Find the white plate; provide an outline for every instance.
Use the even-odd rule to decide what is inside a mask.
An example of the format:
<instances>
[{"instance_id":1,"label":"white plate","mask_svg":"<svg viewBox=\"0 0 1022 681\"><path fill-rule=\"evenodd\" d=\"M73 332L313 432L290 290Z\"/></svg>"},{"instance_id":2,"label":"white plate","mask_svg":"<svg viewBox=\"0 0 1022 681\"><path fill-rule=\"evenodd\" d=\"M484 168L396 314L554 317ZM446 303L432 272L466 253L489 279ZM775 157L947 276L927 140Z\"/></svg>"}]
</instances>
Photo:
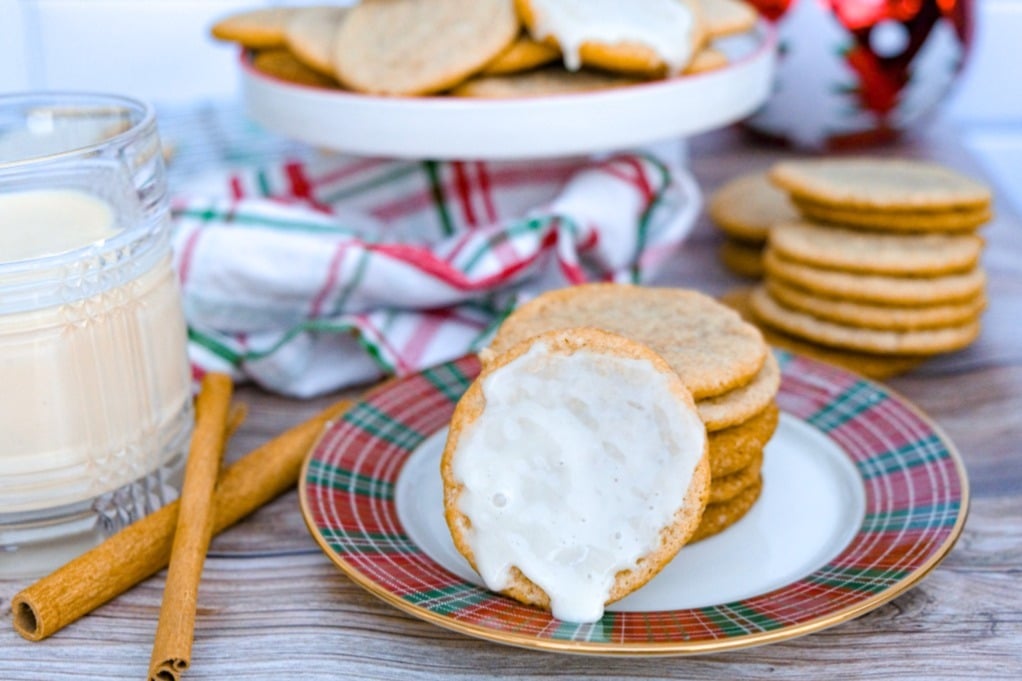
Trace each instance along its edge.
<instances>
[{"instance_id":1,"label":"white plate","mask_svg":"<svg viewBox=\"0 0 1022 681\"><path fill-rule=\"evenodd\" d=\"M729 55L731 65L719 70L626 87L588 93L501 100L483 100L447 97L382 97L303 86L273 78L254 70L245 54L241 60L243 98L249 115L268 129L311 144L356 155L408 158L451 159L504 159L549 157L617 150L708 131L735 122L756 110L770 93L775 64L776 42L774 30L763 23L753 32L714 43Z\"/></svg>"},{"instance_id":2,"label":"white plate","mask_svg":"<svg viewBox=\"0 0 1022 681\"><path fill-rule=\"evenodd\" d=\"M723 533L684 548L672 562L645 586L607 609L616 612L647 612L703 607L754 597L804 577L825 565L847 545L861 525L866 505L861 477L842 450L818 430L784 413L777 431L765 450L762 474L766 481L760 500L744 518ZM447 433L446 427L426 440L410 456L397 481L395 496L398 515L409 538L437 563L467 581L483 587L480 578L454 546L444 519L439 463Z\"/></svg>"}]
</instances>

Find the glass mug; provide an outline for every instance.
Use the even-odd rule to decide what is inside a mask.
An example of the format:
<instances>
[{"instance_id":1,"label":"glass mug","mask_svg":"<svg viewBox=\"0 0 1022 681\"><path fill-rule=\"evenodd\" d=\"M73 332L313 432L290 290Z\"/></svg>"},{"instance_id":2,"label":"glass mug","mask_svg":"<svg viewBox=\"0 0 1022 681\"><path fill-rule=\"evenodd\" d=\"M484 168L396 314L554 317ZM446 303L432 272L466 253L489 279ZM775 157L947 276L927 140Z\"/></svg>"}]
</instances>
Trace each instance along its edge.
<instances>
[{"instance_id":1,"label":"glass mug","mask_svg":"<svg viewBox=\"0 0 1022 681\"><path fill-rule=\"evenodd\" d=\"M29 94L0 97L0 577L37 577L102 541L107 536L177 497L192 424L185 323L169 245L169 217L164 166L153 111L145 104L116 96L73 94Z\"/></svg>"}]
</instances>

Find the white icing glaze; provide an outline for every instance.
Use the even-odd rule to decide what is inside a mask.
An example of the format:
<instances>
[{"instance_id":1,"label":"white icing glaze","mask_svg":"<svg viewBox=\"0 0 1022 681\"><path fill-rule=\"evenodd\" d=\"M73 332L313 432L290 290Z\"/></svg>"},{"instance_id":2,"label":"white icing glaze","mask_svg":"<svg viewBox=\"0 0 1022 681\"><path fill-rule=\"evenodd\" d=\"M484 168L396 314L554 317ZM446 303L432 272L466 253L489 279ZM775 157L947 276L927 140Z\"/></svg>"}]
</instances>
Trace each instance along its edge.
<instances>
[{"instance_id":1,"label":"white icing glaze","mask_svg":"<svg viewBox=\"0 0 1022 681\"><path fill-rule=\"evenodd\" d=\"M581 67L579 49L584 42L608 44L631 42L643 44L655 51L672 74L679 72L689 63L693 50L694 17L689 7L679 0L529 0L535 19L532 34L537 41L553 36L562 50L565 66L572 71Z\"/></svg>"},{"instance_id":2,"label":"white icing glaze","mask_svg":"<svg viewBox=\"0 0 1022 681\"><path fill-rule=\"evenodd\" d=\"M462 434L453 458L453 477L464 485L457 506L472 524L466 537L485 585L499 591L507 587L513 565L548 594L555 618L588 623L600 619L618 571L633 569L640 558L658 547L661 530L672 523L675 512L680 508L705 445L705 429L696 412L670 393L668 378L647 361L582 351L569 355L552 353L539 341L524 354L486 377L481 385L486 401L485 411Z\"/></svg>"}]
</instances>

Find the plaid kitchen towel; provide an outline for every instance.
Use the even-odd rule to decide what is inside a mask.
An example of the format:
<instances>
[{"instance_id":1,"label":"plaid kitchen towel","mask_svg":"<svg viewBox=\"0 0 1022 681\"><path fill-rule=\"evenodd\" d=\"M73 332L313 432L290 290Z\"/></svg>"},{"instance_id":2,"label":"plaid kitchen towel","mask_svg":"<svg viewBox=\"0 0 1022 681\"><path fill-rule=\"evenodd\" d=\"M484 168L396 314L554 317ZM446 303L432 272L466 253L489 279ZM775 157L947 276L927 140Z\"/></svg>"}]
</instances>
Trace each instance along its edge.
<instances>
[{"instance_id":1,"label":"plaid kitchen towel","mask_svg":"<svg viewBox=\"0 0 1022 681\"><path fill-rule=\"evenodd\" d=\"M329 156L219 173L180 186L172 203L174 251L189 325L191 358L197 374L220 370L291 396L311 396L391 374L403 375L477 350L517 302L547 289L600 280L644 282L678 249L701 206L698 188L688 173L643 154L626 154L601 160L567 159L533 162L416 162Z\"/></svg>"}]
</instances>

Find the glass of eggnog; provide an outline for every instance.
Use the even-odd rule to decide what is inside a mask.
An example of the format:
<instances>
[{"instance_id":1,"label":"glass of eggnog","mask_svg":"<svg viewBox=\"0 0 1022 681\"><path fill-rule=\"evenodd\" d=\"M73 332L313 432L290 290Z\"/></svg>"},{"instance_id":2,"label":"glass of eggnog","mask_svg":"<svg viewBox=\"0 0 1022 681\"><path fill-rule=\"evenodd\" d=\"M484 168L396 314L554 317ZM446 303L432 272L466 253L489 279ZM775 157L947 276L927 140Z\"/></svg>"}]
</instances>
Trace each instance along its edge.
<instances>
[{"instance_id":1,"label":"glass of eggnog","mask_svg":"<svg viewBox=\"0 0 1022 681\"><path fill-rule=\"evenodd\" d=\"M190 375L186 352L186 329L169 246L169 216L163 158L152 108L142 103L117 96L70 94L0 95L0 578L39 576L102 541L106 537L176 497L191 429Z\"/></svg>"}]
</instances>

